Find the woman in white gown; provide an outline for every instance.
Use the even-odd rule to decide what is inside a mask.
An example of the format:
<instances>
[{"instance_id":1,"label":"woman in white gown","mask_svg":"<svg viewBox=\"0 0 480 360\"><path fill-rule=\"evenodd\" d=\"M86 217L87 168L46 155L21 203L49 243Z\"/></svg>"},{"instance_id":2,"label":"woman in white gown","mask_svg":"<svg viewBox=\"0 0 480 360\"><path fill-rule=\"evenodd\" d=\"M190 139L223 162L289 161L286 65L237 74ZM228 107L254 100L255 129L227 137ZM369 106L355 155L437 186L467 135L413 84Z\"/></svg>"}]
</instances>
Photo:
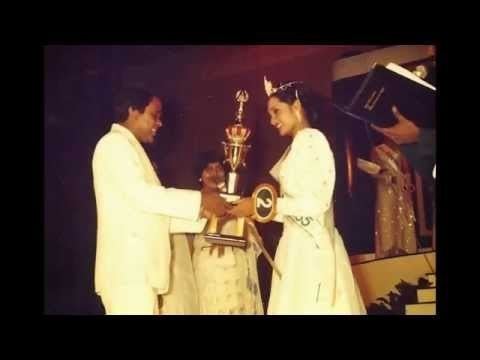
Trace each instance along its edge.
<instances>
[{"instance_id":1,"label":"woman in white gown","mask_svg":"<svg viewBox=\"0 0 480 360\"><path fill-rule=\"evenodd\" d=\"M198 294L198 301L200 309L200 314L223 315L236 314L263 315L264 313L259 284L257 268L257 258L260 252L255 243L261 239L252 221L248 220L245 224L245 235L249 241L249 246L245 249L229 246L214 246L206 241L202 234L196 235L193 242L193 266ZM197 161L196 172L201 175L202 192L218 191L225 182L225 173L219 156L213 151L201 153ZM231 235L235 234L236 226L236 220L231 218L226 220L219 219L219 227L220 233Z\"/></svg>"},{"instance_id":2,"label":"woman in white gown","mask_svg":"<svg viewBox=\"0 0 480 360\"><path fill-rule=\"evenodd\" d=\"M291 82L274 89L270 82L264 81L268 96L268 111L271 125L276 128L281 136L292 136L292 142L270 173L280 183L281 193L276 206L276 221L284 222L283 233L275 253L275 262L281 273L281 278L274 272L272 276L272 285L267 314L366 314L365 307L352 272L350 262L341 237L334 225L332 200L335 180L335 171L334 158L328 142L323 133L316 129L319 122L319 112L322 99L317 96L303 82ZM230 213L236 216L250 216L253 212L253 202L251 198L245 198Z\"/></svg>"}]
</instances>

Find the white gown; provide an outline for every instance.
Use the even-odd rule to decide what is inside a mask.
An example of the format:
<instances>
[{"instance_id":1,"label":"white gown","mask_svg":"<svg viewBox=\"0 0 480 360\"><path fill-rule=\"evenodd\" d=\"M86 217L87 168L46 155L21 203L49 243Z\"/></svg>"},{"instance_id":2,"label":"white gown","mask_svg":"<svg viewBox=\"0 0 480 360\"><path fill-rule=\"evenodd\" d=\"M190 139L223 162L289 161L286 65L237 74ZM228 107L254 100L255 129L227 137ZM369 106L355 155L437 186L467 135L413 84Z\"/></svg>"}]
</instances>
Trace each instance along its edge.
<instances>
[{"instance_id":1,"label":"white gown","mask_svg":"<svg viewBox=\"0 0 480 360\"><path fill-rule=\"evenodd\" d=\"M274 271L272 277L272 285L267 314L365 314L366 310L352 272L350 262L341 237L334 225L332 199L335 180L335 168L333 155L327 140L321 132L315 129L308 128L300 131L295 137L291 145L271 171L272 176L280 182L282 196L278 198L276 220L284 223L284 229L275 254L275 261L282 274L281 280Z\"/></svg>"}]
</instances>

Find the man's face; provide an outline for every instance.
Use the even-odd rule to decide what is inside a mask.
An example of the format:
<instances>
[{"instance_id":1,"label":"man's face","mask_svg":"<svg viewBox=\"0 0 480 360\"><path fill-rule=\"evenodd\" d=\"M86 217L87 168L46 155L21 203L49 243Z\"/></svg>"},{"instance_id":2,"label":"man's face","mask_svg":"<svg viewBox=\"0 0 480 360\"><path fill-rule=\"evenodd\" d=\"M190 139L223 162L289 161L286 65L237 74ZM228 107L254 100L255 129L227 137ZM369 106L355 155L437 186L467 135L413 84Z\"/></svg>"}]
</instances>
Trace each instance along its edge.
<instances>
[{"instance_id":1,"label":"man's face","mask_svg":"<svg viewBox=\"0 0 480 360\"><path fill-rule=\"evenodd\" d=\"M136 124L136 136L140 142L145 143L153 143L157 131L162 125L161 119L162 115L162 104L159 98L153 97L149 104L146 106L145 110L142 114L137 110L135 110L131 113L135 116Z\"/></svg>"}]
</instances>

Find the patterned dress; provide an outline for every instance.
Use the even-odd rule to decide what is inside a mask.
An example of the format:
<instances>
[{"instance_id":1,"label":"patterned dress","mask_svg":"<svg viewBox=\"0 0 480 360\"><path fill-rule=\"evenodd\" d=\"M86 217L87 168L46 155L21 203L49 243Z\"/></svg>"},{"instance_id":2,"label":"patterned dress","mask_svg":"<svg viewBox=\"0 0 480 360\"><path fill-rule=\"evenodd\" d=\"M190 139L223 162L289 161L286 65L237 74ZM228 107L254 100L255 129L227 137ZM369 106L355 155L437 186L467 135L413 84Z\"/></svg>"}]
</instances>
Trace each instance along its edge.
<instances>
[{"instance_id":1,"label":"patterned dress","mask_svg":"<svg viewBox=\"0 0 480 360\"><path fill-rule=\"evenodd\" d=\"M251 238L260 238L252 221L246 221L245 235L251 240L246 250L228 246L223 247L223 254L219 254L220 248L214 247L200 234L195 236L194 245L193 264L199 300L200 314L221 315L237 314L258 315L263 315L264 313L259 284L257 268L257 257L260 253ZM221 233L233 235L235 231L236 223L234 218L221 225Z\"/></svg>"}]
</instances>

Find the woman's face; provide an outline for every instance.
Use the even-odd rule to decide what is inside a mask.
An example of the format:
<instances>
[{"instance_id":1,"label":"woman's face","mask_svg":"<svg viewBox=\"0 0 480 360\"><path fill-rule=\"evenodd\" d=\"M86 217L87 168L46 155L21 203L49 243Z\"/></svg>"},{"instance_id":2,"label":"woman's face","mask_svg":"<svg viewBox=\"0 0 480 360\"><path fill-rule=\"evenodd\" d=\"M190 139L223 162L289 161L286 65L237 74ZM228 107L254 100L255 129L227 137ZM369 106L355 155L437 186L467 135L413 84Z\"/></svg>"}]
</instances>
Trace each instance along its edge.
<instances>
[{"instance_id":1,"label":"woman's face","mask_svg":"<svg viewBox=\"0 0 480 360\"><path fill-rule=\"evenodd\" d=\"M218 185L225 182L225 173L222 165L218 162L212 162L207 165L202 172L201 178L204 187L211 189L218 189Z\"/></svg>"},{"instance_id":2,"label":"woman's face","mask_svg":"<svg viewBox=\"0 0 480 360\"><path fill-rule=\"evenodd\" d=\"M300 119L295 111L296 103L291 105L287 103L280 101L277 97L273 96L268 100L267 109L270 116L270 121L271 125L275 127L278 131L280 136L293 136L297 132L300 125Z\"/></svg>"}]
</instances>

